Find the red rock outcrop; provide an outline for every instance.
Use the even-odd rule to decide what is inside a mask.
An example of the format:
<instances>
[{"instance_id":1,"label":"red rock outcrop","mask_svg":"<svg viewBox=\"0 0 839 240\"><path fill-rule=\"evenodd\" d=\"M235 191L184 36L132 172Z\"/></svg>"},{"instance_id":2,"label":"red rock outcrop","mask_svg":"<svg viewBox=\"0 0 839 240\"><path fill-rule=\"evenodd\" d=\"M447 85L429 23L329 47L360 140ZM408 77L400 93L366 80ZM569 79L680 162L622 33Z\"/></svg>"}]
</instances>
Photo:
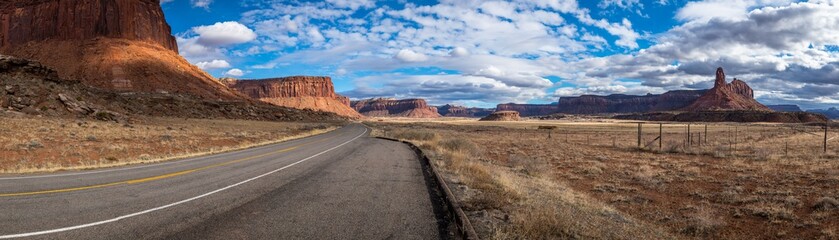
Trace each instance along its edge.
<instances>
[{"instance_id":1,"label":"red rock outcrop","mask_svg":"<svg viewBox=\"0 0 839 240\"><path fill-rule=\"evenodd\" d=\"M740 110L763 111L773 111L754 99L753 91L745 82L736 79L731 83L726 83L725 74L723 68L718 68L716 73L715 86L704 94L692 104L684 108L685 111L711 111Z\"/></svg>"},{"instance_id":2,"label":"red rock outcrop","mask_svg":"<svg viewBox=\"0 0 839 240\"><path fill-rule=\"evenodd\" d=\"M292 76L294 77L253 80L221 79L221 81L231 88L252 98L256 99L276 105L300 109L308 109L335 113L343 116L352 117L360 117L361 115L350 107L348 98L335 93L334 86L330 77Z\"/></svg>"},{"instance_id":3,"label":"red rock outcrop","mask_svg":"<svg viewBox=\"0 0 839 240\"><path fill-rule=\"evenodd\" d=\"M104 0L100 1L80 0L8 0L0 3L0 48L19 46L32 41L55 40L82 40L103 37L149 41L160 45L169 50L177 51L177 44L175 38L170 34L171 30L165 19L158 0Z\"/></svg>"},{"instance_id":4,"label":"red rock outcrop","mask_svg":"<svg viewBox=\"0 0 839 240\"><path fill-rule=\"evenodd\" d=\"M0 2L0 53L35 60L58 71L59 76L63 79L79 80L88 85L100 88L121 91L182 93L210 99L241 100L247 98L229 89L202 70L188 62L177 53L177 45L157 0L8 0Z\"/></svg>"},{"instance_id":5,"label":"red rock outcrop","mask_svg":"<svg viewBox=\"0 0 839 240\"><path fill-rule=\"evenodd\" d=\"M495 111L514 111L519 113L522 117L538 116L549 115L557 112L558 110L557 105L553 104L522 104L509 103L505 104L498 104Z\"/></svg>"},{"instance_id":6,"label":"red rock outcrop","mask_svg":"<svg viewBox=\"0 0 839 240\"><path fill-rule=\"evenodd\" d=\"M708 90L677 90L667 92L663 94L649 94L642 96L638 96L617 94L606 96L585 95L578 97L560 97L558 104L558 112L570 114L590 114L613 113L633 113L655 111L671 111L683 108L691 104Z\"/></svg>"},{"instance_id":7,"label":"red rock outcrop","mask_svg":"<svg viewBox=\"0 0 839 240\"><path fill-rule=\"evenodd\" d=\"M424 99L407 99L399 100L388 98L376 98L372 99L369 99L351 102L351 107L363 115L371 117L398 117L421 118L436 118L441 116L435 107L429 107Z\"/></svg>"},{"instance_id":8,"label":"red rock outcrop","mask_svg":"<svg viewBox=\"0 0 839 240\"><path fill-rule=\"evenodd\" d=\"M463 106L459 106L447 104L442 106L437 107L439 114L446 117L458 117L477 118L481 118L487 116L493 112L494 112L494 109L476 108L468 108Z\"/></svg>"},{"instance_id":9,"label":"red rock outcrop","mask_svg":"<svg viewBox=\"0 0 839 240\"><path fill-rule=\"evenodd\" d=\"M497 111L479 120L482 121L519 121L521 120L520 113L516 111Z\"/></svg>"}]
</instances>

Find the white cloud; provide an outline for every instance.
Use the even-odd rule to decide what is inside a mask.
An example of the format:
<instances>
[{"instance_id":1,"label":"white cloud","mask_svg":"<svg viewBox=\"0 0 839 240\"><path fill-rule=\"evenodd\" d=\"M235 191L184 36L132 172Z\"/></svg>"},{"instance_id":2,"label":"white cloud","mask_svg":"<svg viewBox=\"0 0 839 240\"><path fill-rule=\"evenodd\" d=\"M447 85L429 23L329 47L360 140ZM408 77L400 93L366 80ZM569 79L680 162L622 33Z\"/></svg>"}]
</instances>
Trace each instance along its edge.
<instances>
[{"instance_id":1,"label":"white cloud","mask_svg":"<svg viewBox=\"0 0 839 240\"><path fill-rule=\"evenodd\" d=\"M195 65L202 69L208 70L211 69L218 69L229 68L232 66L226 60L222 60L216 59L216 60L201 62L195 63Z\"/></svg>"},{"instance_id":2,"label":"white cloud","mask_svg":"<svg viewBox=\"0 0 839 240\"><path fill-rule=\"evenodd\" d=\"M395 58L402 61L407 62L422 62L428 60L428 56L415 52L409 49L402 49L396 54Z\"/></svg>"},{"instance_id":3,"label":"white cloud","mask_svg":"<svg viewBox=\"0 0 839 240\"><path fill-rule=\"evenodd\" d=\"M234 68L235 69L231 69L226 72L225 73L226 76L236 77L240 77L244 76L244 72L240 69Z\"/></svg>"},{"instance_id":4,"label":"white cloud","mask_svg":"<svg viewBox=\"0 0 839 240\"><path fill-rule=\"evenodd\" d=\"M202 8L209 9L209 5L214 1L212 0L190 0L193 7L198 7ZM173 1L171 0L165 0L168 1Z\"/></svg>"},{"instance_id":5,"label":"white cloud","mask_svg":"<svg viewBox=\"0 0 839 240\"><path fill-rule=\"evenodd\" d=\"M243 24L236 22L231 21L227 22L219 22L212 25L193 27L192 31L198 34L198 43L207 46L221 46L245 43L253 40L257 38L257 36L255 32Z\"/></svg>"}]
</instances>

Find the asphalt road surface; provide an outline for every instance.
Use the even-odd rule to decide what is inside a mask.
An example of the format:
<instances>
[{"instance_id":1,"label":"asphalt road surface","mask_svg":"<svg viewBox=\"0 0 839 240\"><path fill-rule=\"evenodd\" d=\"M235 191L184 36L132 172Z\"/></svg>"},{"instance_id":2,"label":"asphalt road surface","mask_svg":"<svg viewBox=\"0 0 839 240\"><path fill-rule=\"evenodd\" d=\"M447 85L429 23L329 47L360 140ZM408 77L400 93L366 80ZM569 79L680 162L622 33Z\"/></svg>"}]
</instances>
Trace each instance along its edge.
<instances>
[{"instance_id":1,"label":"asphalt road surface","mask_svg":"<svg viewBox=\"0 0 839 240\"><path fill-rule=\"evenodd\" d=\"M0 238L67 239L434 239L445 238L445 220L438 207L438 198L426 183L422 166L412 150L403 144L369 137L369 129L359 124L354 124L329 133L302 139L235 152L148 165L138 165L120 168L41 175L0 176Z\"/></svg>"}]
</instances>

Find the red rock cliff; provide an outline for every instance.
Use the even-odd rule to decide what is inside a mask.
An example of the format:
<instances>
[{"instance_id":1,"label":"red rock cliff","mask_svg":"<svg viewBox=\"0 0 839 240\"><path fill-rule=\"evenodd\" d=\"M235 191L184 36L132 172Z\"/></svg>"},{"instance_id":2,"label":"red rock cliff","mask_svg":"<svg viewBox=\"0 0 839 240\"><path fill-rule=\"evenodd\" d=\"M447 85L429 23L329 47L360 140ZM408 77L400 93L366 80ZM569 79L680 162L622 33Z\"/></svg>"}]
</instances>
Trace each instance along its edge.
<instances>
[{"instance_id":1,"label":"red rock cliff","mask_svg":"<svg viewBox=\"0 0 839 240\"><path fill-rule=\"evenodd\" d=\"M485 117L494 112L494 109L476 108L469 108L462 106L452 105L448 104L441 106L437 107L439 114L446 117L457 117L480 118Z\"/></svg>"},{"instance_id":2,"label":"red rock cliff","mask_svg":"<svg viewBox=\"0 0 839 240\"><path fill-rule=\"evenodd\" d=\"M435 107L429 107L424 99L408 99L400 100L384 98L374 98L376 99L371 99L356 101L352 101L351 106L357 111L365 116L376 117L399 117L422 118L435 118L440 117L440 115Z\"/></svg>"},{"instance_id":3,"label":"red rock cliff","mask_svg":"<svg viewBox=\"0 0 839 240\"><path fill-rule=\"evenodd\" d=\"M149 41L160 45L167 49L177 52L177 46L175 38L170 34L171 30L165 19L158 0L12 0L0 2L0 48L19 46L32 41L55 40L82 40L103 37Z\"/></svg>"},{"instance_id":4,"label":"red rock cliff","mask_svg":"<svg viewBox=\"0 0 839 240\"><path fill-rule=\"evenodd\" d=\"M551 104L522 104L508 103L506 104L501 104L497 105L496 110L499 111L512 111L519 112L520 116L527 117L534 116L538 116L549 115L557 112L558 110L557 105Z\"/></svg>"},{"instance_id":5,"label":"red rock cliff","mask_svg":"<svg viewBox=\"0 0 839 240\"><path fill-rule=\"evenodd\" d=\"M309 109L336 113L340 115L351 117L361 117L358 113L350 107L348 98L335 93L334 86L330 77L293 76L294 77L253 80L245 80L223 79L221 81L231 88L252 98L277 105L282 106L301 109Z\"/></svg>"},{"instance_id":6,"label":"red rock cliff","mask_svg":"<svg viewBox=\"0 0 839 240\"><path fill-rule=\"evenodd\" d=\"M187 61L177 53L177 45L157 0L2 0L0 4L0 54L36 60L47 66L56 70L62 79L79 80L85 84L99 88L130 92L163 92L193 95L209 99L242 100L248 99L221 84L213 77Z\"/></svg>"},{"instance_id":7,"label":"red rock cliff","mask_svg":"<svg viewBox=\"0 0 839 240\"><path fill-rule=\"evenodd\" d=\"M703 94L707 90L677 90L667 92L663 94L651 94L640 96L616 94L607 96L586 95L578 97L563 97L559 99L558 112L572 114L589 114L612 113L636 113L654 111L671 111L683 108L691 104Z\"/></svg>"}]
</instances>

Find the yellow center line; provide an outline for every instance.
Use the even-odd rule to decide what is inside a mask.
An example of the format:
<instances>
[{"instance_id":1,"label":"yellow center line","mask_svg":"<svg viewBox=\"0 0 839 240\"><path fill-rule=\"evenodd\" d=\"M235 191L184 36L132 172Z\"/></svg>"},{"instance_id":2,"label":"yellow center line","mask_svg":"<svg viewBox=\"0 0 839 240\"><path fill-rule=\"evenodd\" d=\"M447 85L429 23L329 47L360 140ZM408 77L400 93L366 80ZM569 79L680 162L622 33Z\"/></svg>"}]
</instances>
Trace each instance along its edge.
<instances>
[{"instance_id":1,"label":"yellow center line","mask_svg":"<svg viewBox=\"0 0 839 240\"><path fill-rule=\"evenodd\" d=\"M79 187L60 189L13 193L0 193L0 197L7 197L26 196L59 193L79 191L91 189L101 188L119 185L137 184L160 180L185 175L196 172L210 169L246 161L255 159L271 155L290 151L306 145L322 142L332 139L332 137L298 145L292 147L254 156L216 164L188 170L181 171L155 176L109 183L101 184Z\"/></svg>"}]
</instances>

